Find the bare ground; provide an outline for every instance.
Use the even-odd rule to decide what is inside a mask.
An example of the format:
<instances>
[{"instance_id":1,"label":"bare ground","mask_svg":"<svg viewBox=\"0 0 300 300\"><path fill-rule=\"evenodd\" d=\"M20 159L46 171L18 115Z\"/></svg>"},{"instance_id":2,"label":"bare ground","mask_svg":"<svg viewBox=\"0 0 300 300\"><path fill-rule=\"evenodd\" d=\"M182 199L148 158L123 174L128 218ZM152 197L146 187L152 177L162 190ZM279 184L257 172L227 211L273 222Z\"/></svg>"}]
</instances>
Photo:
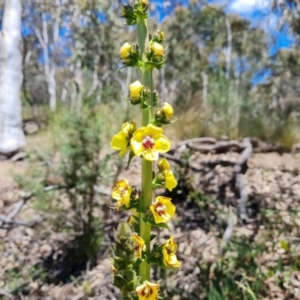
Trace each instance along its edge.
<instances>
[{"instance_id":1,"label":"bare ground","mask_svg":"<svg viewBox=\"0 0 300 300\"><path fill-rule=\"evenodd\" d=\"M252 154L248 164L249 168L244 176L249 197L247 209L248 221L242 224L236 217L237 200L228 187L222 198L216 200L220 185L230 179L231 168L218 166L209 172L203 173L189 173L189 183L194 194L186 193L184 189L173 195L177 210L177 215L170 227L172 233L179 244L178 256L183 265L177 273L168 273L166 286L169 293L166 299L203 299L203 293L198 278L200 271L198 263L214 262L219 257L223 233L231 216L234 221L234 237L241 237L246 240L264 243L266 247L262 255L256 257L257 262L266 273L277 264L281 256L283 260L284 275L277 272L268 275L264 283L268 294L258 299L300 299L300 269L290 267L290 262L300 250L299 244L300 160L289 153L281 155L277 153ZM60 280L56 273L62 270L56 265L56 270L44 268L49 257L59 260L61 243L69 238L65 232L55 232L48 226L47 219L43 219L43 214L36 210L33 205L34 200L29 200L14 220L30 222L37 220L37 224L33 226L9 226L2 224L0 231L0 247L1 251L0 262L0 294L5 299L58 299L62 300L91 299L120 299L112 284L111 264L110 260L112 240L112 233L120 218L117 212L108 210L109 199L104 199L102 205L104 209L96 212L106 220L104 241L100 250L96 265L92 268L87 264L85 269L67 281ZM15 162L7 161L0 161L0 214L6 216L13 210L15 204L21 197L17 184L13 180L12 172L26 176L28 160ZM124 172L127 177L132 177L138 182L138 172L134 162L130 171ZM220 155L222 159L236 159L236 153ZM201 154L196 160L211 160L213 156ZM277 280L288 273L290 278L280 285ZM169 231L161 231L159 238L163 240L169 236ZM282 241L288 241L290 250L282 246ZM271 216L265 214L265 210L272 212ZM159 275L153 273L154 278ZM241 288L241 300L243 294Z\"/></svg>"}]
</instances>

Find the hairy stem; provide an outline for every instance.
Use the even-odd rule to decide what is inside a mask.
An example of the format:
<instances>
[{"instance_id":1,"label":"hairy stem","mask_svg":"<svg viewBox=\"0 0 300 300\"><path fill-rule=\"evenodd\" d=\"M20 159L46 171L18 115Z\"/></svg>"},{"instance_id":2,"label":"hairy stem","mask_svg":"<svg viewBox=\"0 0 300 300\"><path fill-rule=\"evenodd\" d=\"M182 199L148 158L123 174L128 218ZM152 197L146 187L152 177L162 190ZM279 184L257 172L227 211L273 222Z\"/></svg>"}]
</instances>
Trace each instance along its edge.
<instances>
[{"instance_id":1,"label":"hairy stem","mask_svg":"<svg viewBox=\"0 0 300 300\"><path fill-rule=\"evenodd\" d=\"M142 159L142 184L141 207L143 211L146 211L152 203L152 162ZM141 58L145 58L144 57L145 50L149 43L147 24L145 19L139 19L137 23L138 38L139 48L141 52ZM146 249L146 253L150 255L150 246L151 224L144 222L144 213L140 213L140 237L145 241ZM142 82L144 86L148 87L151 91L151 97L149 97L148 105L152 106L152 92L153 88L152 79L152 70L144 69L142 71ZM139 274L142 281L149 280L150 278L150 265L145 261L140 264ZM142 126L147 126L151 119L151 109L144 109L142 113Z\"/></svg>"}]
</instances>

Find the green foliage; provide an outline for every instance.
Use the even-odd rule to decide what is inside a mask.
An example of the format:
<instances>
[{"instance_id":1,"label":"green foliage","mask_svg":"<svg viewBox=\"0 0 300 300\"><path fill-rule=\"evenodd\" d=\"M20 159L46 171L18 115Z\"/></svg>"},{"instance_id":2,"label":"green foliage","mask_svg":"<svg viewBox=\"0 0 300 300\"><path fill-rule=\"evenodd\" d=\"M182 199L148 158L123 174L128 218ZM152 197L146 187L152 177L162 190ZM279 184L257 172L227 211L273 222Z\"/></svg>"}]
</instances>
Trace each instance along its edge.
<instances>
[{"instance_id":1,"label":"green foliage","mask_svg":"<svg viewBox=\"0 0 300 300\"><path fill-rule=\"evenodd\" d=\"M43 269L34 267L32 267L28 269L14 268L8 271L7 279L6 279L9 283L9 289L11 294L16 295L17 295L27 288L30 283L35 280L45 280L46 278L46 274Z\"/></svg>"},{"instance_id":2,"label":"green foliage","mask_svg":"<svg viewBox=\"0 0 300 300\"><path fill-rule=\"evenodd\" d=\"M198 265L200 272L198 276L199 284L204 287L206 296L204 299L210 300L233 299L244 299L255 300L264 295L264 281L265 277L255 259L262 253L262 248L258 245L252 245L251 247L243 241L239 242L230 242L227 248L226 254L214 263L209 262L205 263L199 263Z\"/></svg>"},{"instance_id":3,"label":"green foliage","mask_svg":"<svg viewBox=\"0 0 300 300\"><path fill-rule=\"evenodd\" d=\"M111 156L99 154L106 139L108 125L105 107L98 107L85 105L79 115L62 108L54 117L51 124L53 129L54 155L37 154L33 155L29 177L19 177L17 182L26 190L30 191L37 199L36 208L43 210L55 230L68 232L73 241L67 248L68 253L67 260L78 263L84 262L95 257L101 243L102 237L101 225L102 221L99 217L101 209L101 199L95 189L100 185L105 185L113 174Z\"/></svg>"}]
</instances>

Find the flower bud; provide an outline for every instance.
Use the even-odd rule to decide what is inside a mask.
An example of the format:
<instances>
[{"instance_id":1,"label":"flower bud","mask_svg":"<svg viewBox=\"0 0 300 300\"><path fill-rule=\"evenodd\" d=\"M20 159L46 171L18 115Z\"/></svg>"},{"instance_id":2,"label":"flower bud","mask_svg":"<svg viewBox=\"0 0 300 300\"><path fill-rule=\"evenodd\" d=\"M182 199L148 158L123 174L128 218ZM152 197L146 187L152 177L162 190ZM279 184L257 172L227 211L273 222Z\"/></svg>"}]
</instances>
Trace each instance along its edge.
<instances>
[{"instance_id":1,"label":"flower bud","mask_svg":"<svg viewBox=\"0 0 300 300\"><path fill-rule=\"evenodd\" d=\"M149 1L147 0L139 0L140 4L145 5L149 5Z\"/></svg>"},{"instance_id":2,"label":"flower bud","mask_svg":"<svg viewBox=\"0 0 300 300\"><path fill-rule=\"evenodd\" d=\"M120 57L121 59L125 59L129 57L130 55L131 50L132 46L127 42L123 44L123 45L120 49Z\"/></svg>"},{"instance_id":3,"label":"flower bud","mask_svg":"<svg viewBox=\"0 0 300 300\"><path fill-rule=\"evenodd\" d=\"M151 51L152 50L155 56L163 57L164 53L164 49L162 45L156 42L155 41L151 47Z\"/></svg>"},{"instance_id":4,"label":"flower bud","mask_svg":"<svg viewBox=\"0 0 300 300\"><path fill-rule=\"evenodd\" d=\"M144 87L139 81L136 81L129 85L129 94L130 98L134 101L139 101L141 98L141 94Z\"/></svg>"},{"instance_id":5,"label":"flower bud","mask_svg":"<svg viewBox=\"0 0 300 300\"><path fill-rule=\"evenodd\" d=\"M174 112L172 107L169 103L165 102L164 101L164 106L162 107L162 111L168 121L169 120L172 118Z\"/></svg>"},{"instance_id":6,"label":"flower bud","mask_svg":"<svg viewBox=\"0 0 300 300\"><path fill-rule=\"evenodd\" d=\"M153 34L152 39L153 42L156 42L160 43L164 41L165 37L165 36L162 30L157 30L157 32Z\"/></svg>"}]
</instances>

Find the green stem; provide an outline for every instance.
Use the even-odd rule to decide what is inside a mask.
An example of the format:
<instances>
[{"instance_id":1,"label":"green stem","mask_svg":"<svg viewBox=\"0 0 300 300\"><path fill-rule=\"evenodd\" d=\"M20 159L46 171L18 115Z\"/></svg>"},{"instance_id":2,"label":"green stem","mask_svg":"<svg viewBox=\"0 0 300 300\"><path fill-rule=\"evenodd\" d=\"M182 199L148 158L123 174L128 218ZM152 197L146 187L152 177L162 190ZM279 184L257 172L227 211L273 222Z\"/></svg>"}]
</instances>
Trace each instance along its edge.
<instances>
[{"instance_id":1,"label":"green stem","mask_svg":"<svg viewBox=\"0 0 300 300\"><path fill-rule=\"evenodd\" d=\"M126 298L128 296L128 292L126 288L127 287L123 287L122 291L121 289L122 296L122 300Z\"/></svg>"},{"instance_id":2,"label":"green stem","mask_svg":"<svg viewBox=\"0 0 300 300\"><path fill-rule=\"evenodd\" d=\"M145 50L149 43L148 32L147 23L145 19L141 18L140 17L137 21L137 25L138 43L141 59L144 55L145 54Z\"/></svg>"},{"instance_id":3,"label":"green stem","mask_svg":"<svg viewBox=\"0 0 300 300\"><path fill-rule=\"evenodd\" d=\"M152 203L152 162L142 159L142 178L141 207L143 211L147 211ZM141 57L143 60L144 56L145 50L149 43L147 24L146 19L139 19L137 23L138 38L139 48L141 52ZM150 244L151 228L151 224L144 222L144 213L140 213L140 236L145 242L146 247L146 251L147 257L150 253ZM144 69L142 71L142 84L147 87L151 90L151 97L149 97L148 105L152 106L152 92L153 88L152 77L152 70ZM145 261L143 261L140 266L139 272L142 282L146 280L150 280L150 265ZM151 119L151 109L144 109L142 112L142 126L147 126Z\"/></svg>"}]
</instances>

